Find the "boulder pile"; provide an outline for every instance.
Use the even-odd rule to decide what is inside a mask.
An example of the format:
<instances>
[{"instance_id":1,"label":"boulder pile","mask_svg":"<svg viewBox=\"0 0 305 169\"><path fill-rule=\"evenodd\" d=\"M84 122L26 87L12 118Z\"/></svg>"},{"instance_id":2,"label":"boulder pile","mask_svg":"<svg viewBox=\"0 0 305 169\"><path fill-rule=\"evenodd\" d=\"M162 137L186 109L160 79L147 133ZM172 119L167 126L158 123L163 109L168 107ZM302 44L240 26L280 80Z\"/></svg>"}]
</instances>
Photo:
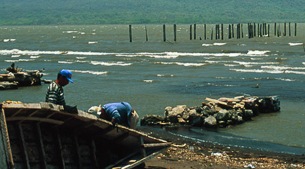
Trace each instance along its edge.
<instances>
[{"instance_id":1,"label":"boulder pile","mask_svg":"<svg viewBox=\"0 0 305 169\"><path fill-rule=\"evenodd\" d=\"M185 105L178 105L175 107L166 107L164 112L164 116L156 115L148 115L144 116L141 120L141 125L162 125L160 126L169 125L187 125L201 127L210 127L214 128L221 127L226 127L232 125L240 124L244 122L253 119L251 118L262 113L280 112L280 102L277 96L272 96L263 97L251 96L238 96L233 98L221 98L217 99L207 98L203 101L201 106L193 107L188 107Z\"/></svg>"}]
</instances>

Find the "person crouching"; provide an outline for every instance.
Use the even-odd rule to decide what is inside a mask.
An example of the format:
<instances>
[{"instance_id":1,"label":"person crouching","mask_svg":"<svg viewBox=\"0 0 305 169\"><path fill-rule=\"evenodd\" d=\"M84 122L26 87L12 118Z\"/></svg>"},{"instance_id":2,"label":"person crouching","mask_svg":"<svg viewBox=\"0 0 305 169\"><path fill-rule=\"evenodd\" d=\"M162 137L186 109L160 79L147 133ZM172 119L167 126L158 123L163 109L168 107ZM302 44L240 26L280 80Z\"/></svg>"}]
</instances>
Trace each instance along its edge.
<instances>
[{"instance_id":1,"label":"person crouching","mask_svg":"<svg viewBox=\"0 0 305 169\"><path fill-rule=\"evenodd\" d=\"M87 111L91 113L93 112L92 110L96 111L100 118L104 119L108 121L111 121L113 125L118 124L128 127L132 129L135 129L139 120L139 117L137 113L131 106L128 102L116 102L112 103L108 103L102 106L94 106Z\"/></svg>"}]
</instances>

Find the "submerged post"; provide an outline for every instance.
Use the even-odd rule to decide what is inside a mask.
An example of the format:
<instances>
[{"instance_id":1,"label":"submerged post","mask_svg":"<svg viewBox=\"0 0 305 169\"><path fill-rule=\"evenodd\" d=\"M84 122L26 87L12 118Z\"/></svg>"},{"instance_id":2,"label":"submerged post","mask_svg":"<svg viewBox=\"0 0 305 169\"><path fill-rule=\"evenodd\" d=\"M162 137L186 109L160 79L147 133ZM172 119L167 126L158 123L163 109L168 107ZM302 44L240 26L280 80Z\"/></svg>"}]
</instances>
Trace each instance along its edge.
<instances>
[{"instance_id":1,"label":"submerged post","mask_svg":"<svg viewBox=\"0 0 305 169\"><path fill-rule=\"evenodd\" d=\"M129 37L131 43L132 41L132 27L133 26L129 25Z\"/></svg>"},{"instance_id":2,"label":"submerged post","mask_svg":"<svg viewBox=\"0 0 305 169\"><path fill-rule=\"evenodd\" d=\"M197 37L196 32L196 24L194 24L194 40L196 40L196 35Z\"/></svg>"},{"instance_id":3,"label":"submerged post","mask_svg":"<svg viewBox=\"0 0 305 169\"><path fill-rule=\"evenodd\" d=\"M297 23L295 23L295 37L297 34Z\"/></svg>"},{"instance_id":4,"label":"submerged post","mask_svg":"<svg viewBox=\"0 0 305 169\"><path fill-rule=\"evenodd\" d=\"M177 29L176 28L176 24L174 24L174 41L178 40L176 39L176 35Z\"/></svg>"},{"instance_id":5,"label":"submerged post","mask_svg":"<svg viewBox=\"0 0 305 169\"><path fill-rule=\"evenodd\" d=\"M163 40L165 43L166 39L166 27L164 23L163 25Z\"/></svg>"},{"instance_id":6,"label":"submerged post","mask_svg":"<svg viewBox=\"0 0 305 169\"><path fill-rule=\"evenodd\" d=\"M148 33L146 25L145 27L145 31L146 37L146 41L148 41Z\"/></svg>"},{"instance_id":7,"label":"submerged post","mask_svg":"<svg viewBox=\"0 0 305 169\"><path fill-rule=\"evenodd\" d=\"M206 40L206 24L204 24L204 40Z\"/></svg>"},{"instance_id":8,"label":"submerged post","mask_svg":"<svg viewBox=\"0 0 305 169\"><path fill-rule=\"evenodd\" d=\"M190 25L190 40L192 40L192 25Z\"/></svg>"}]
</instances>

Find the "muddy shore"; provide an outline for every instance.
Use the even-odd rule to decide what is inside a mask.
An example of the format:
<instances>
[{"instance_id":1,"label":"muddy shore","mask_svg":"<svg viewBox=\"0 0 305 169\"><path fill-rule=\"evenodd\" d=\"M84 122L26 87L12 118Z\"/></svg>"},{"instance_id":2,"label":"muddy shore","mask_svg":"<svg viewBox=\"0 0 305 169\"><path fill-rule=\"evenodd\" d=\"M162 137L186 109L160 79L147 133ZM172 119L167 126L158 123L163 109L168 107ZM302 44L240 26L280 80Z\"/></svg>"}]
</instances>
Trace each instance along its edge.
<instances>
[{"instance_id":1,"label":"muddy shore","mask_svg":"<svg viewBox=\"0 0 305 169\"><path fill-rule=\"evenodd\" d=\"M200 169L198 168L207 169L238 169L245 168L258 169L262 168L267 169L301 169L305 168L305 154L300 155L296 155L281 153L262 151L244 148L222 146L217 144L207 143L203 144L188 139L173 135L165 131L155 132L150 132L149 127L140 127L140 130L150 134L150 135L172 142L172 145L166 150L150 160L146 161L145 166L146 169L184 169L193 168Z\"/></svg>"}]
</instances>

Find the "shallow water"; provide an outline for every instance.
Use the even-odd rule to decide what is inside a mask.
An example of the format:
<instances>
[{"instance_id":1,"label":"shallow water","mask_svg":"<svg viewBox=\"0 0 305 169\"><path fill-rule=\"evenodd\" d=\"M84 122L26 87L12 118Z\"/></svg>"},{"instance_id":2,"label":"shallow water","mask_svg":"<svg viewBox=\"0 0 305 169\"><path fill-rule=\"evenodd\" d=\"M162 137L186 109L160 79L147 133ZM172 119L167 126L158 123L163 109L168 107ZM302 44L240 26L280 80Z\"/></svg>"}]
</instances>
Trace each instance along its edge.
<instances>
[{"instance_id":1,"label":"shallow water","mask_svg":"<svg viewBox=\"0 0 305 169\"><path fill-rule=\"evenodd\" d=\"M245 137L254 140L304 148L305 132L305 125L303 121L305 117L304 105L305 91L304 87L305 79L305 54L303 45L305 32L304 25L298 24L299 35L295 37L269 37L217 40L189 40L188 25L178 26L178 35L177 42L173 41L171 30L167 29L167 42L162 41L162 28L158 25L147 25L149 41L145 42L145 30L143 25L137 25L133 27L133 42L129 43L128 30L128 25L74 26L46 26L24 27L0 27L0 68L2 72L14 62L18 67L26 69L45 69L43 78L50 79L55 79L58 71L63 68L72 70L75 83L65 86L65 96L68 104L77 105L79 109L87 110L90 106L117 101L129 101L142 117L147 114L156 114L163 115L164 107L182 104L189 106L199 106L205 98L233 97L246 94L258 96L279 96L281 103L281 113L263 114L244 124L224 129L220 129L218 133L228 134L238 137ZM0 91L0 100L18 100L24 102L39 102L44 101L47 84L33 87L25 87L14 90ZM258 84L260 88L254 88Z\"/></svg>"}]
</instances>

